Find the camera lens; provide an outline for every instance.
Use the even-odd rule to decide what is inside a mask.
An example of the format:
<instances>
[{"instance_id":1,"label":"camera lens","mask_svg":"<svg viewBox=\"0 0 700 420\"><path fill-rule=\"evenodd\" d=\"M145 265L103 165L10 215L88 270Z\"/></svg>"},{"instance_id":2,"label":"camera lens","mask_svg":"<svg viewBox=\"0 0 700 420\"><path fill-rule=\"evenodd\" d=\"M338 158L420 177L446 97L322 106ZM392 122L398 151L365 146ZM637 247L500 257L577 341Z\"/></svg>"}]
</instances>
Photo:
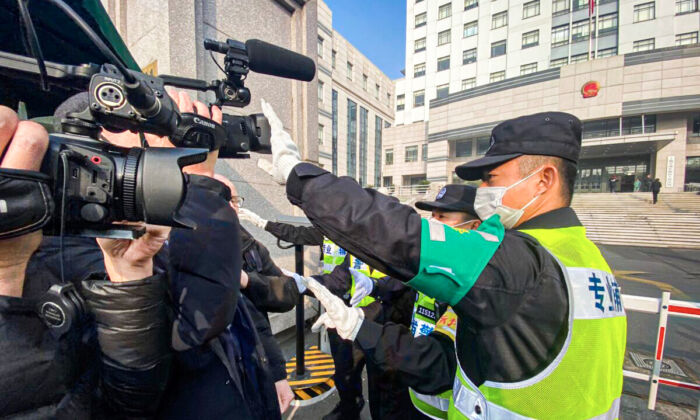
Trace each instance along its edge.
<instances>
[{"instance_id":1,"label":"camera lens","mask_svg":"<svg viewBox=\"0 0 700 420\"><path fill-rule=\"evenodd\" d=\"M124 164L124 170L122 178L122 199L124 216L126 220L142 220L137 210L137 197L136 193L137 187L137 176L142 154L142 149L138 148L131 148L128 152Z\"/></svg>"}]
</instances>

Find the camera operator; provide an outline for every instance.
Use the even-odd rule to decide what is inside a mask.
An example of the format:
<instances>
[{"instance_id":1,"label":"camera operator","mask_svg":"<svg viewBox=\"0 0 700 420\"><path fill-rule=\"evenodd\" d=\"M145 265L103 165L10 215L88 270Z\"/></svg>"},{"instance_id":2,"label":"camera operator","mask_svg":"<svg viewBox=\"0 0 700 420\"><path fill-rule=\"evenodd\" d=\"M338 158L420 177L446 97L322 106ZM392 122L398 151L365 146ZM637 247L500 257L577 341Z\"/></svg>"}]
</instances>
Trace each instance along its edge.
<instances>
[{"instance_id":1,"label":"camera operator","mask_svg":"<svg viewBox=\"0 0 700 420\"><path fill-rule=\"evenodd\" d=\"M166 246L159 256L167 268L170 279L170 291L176 315L172 331L172 346L176 353L170 382L158 417L172 419L211 418L280 419L280 412L274 382L271 378L268 359L249 304L240 295L241 258L238 219L230 206L231 192L226 186L213 178L218 151L209 152L206 161L183 168L188 175L187 194L179 215L197 224L197 229L173 228ZM182 113L194 113L220 124L222 120L221 110L215 106L210 111L203 102L193 101L186 92L171 91L170 95ZM138 136L129 132L120 134L104 133L109 142L128 147L140 144ZM173 147L166 137L145 135L150 146Z\"/></svg>"},{"instance_id":2,"label":"camera operator","mask_svg":"<svg viewBox=\"0 0 700 420\"><path fill-rule=\"evenodd\" d=\"M63 321L72 323L72 327L59 335L44 323L37 305L44 297L34 294L25 294L25 285L35 279L25 276L28 262L42 240L41 225L27 223L21 230L25 234L0 241L0 390L0 415L39 418L71 418L148 416L155 413L167 379L170 353L167 343L169 327L165 305L166 290L165 277L162 273L154 273L152 258L168 236L163 228L148 227L145 235L134 241L101 240L100 244L106 265L108 278L104 274L91 276L82 283L82 291L95 322L82 321L79 304ZM32 122L20 121L11 109L0 106L0 193L4 217L23 220L24 215L34 215L53 210L37 189L37 173L48 145L48 137L44 128ZM12 212L13 207L21 209L23 214Z\"/></svg>"}]
</instances>

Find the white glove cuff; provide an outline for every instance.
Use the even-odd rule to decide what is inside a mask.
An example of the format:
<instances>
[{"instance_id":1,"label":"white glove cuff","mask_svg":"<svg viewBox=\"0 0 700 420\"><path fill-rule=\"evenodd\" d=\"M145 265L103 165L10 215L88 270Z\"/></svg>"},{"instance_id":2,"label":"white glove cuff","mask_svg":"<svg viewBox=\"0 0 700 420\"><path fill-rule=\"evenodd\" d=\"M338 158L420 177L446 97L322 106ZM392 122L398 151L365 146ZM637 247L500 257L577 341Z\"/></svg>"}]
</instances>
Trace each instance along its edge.
<instances>
[{"instance_id":1,"label":"white glove cuff","mask_svg":"<svg viewBox=\"0 0 700 420\"><path fill-rule=\"evenodd\" d=\"M296 275L292 276L295 281L297 287L300 294L302 294L308 289L301 278L301 276L295 273L295 274Z\"/></svg>"},{"instance_id":2,"label":"white glove cuff","mask_svg":"<svg viewBox=\"0 0 700 420\"><path fill-rule=\"evenodd\" d=\"M351 341L354 341L357 336L365 318L363 309L358 308L351 308L351 310L357 311L359 319L354 328L350 333L349 337L347 339Z\"/></svg>"},{"instance_id":3,"label":"white glove cuff","mask_svg":"<svg viewBox=\"0 0 700 420\"><path fill-rule=\"evenodd\" d=\"M285 184L290 174L293 169L300 161L298 157L291 153L285 153L279 157L277 162L278 172L280 179L276 180L279 184Z\"/></svg>"}]
</instances>

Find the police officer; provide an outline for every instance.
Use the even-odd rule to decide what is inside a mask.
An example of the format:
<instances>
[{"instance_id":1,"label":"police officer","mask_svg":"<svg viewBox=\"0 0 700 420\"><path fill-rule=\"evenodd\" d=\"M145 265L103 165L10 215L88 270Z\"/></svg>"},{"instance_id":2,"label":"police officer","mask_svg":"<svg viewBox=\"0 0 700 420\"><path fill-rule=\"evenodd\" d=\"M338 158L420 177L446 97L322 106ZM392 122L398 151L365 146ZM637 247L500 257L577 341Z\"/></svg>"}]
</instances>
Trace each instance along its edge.
<instances>
[{"instance_id":1,"label":"police officer","mask_svg":"<svg viewBox=\"0 0 700 420\"><path fill-rule=\"evenodd\" d=\"M421 292L448 302L456 313L455 343L437 333L415 339L401 327L364 322L360 310L349 308L312 280L308 286L328 311L318 321L337 330L342 337L357 341L370 359L387 369L400 370L402 381L423 393L437 393L453 388L448 410L450 418L618 418L622 383L622 368L626 338L626 317L620 301L619 289L611 270L596 246L586 238L585 229L570 206L581 144L581 122L570 113L547 112L507 120L493 128L490 146L484 157L459 166L456 174L467 180L483 179L475 200L475 210L483 221L479 229L462 233L438 223L422 221L415 212L372 191L364 190L350 178L338 178L314 165L300 163L294 149L273 131L274 179L286 179L288 199L303 209L311 221L332 240L377 268L404 281ZM334 201L322 200L333 192Z\"/></svg>"}]
</instances>

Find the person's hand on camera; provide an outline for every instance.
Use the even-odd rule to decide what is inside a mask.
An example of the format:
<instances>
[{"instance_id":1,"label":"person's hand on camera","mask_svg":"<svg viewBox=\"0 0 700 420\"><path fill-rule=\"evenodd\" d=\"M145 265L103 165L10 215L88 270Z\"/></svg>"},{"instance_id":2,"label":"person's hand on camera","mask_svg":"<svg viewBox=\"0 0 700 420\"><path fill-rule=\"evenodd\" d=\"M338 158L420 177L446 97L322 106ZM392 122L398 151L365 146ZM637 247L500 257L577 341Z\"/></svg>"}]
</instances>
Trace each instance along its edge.
<instances>
[{"instance_id":1,"label":"person's hand on camera","mask_svg":"<svg viewBox=\"0 0 700 420\"><path fill-rule=\"evenodd\" d=\"M97 241L103 253L106 270L110 280L117 283L144 279L153 275L153 258L159 251L168 238L171 228L166 226L145 225L146 233L138 239L131 240L127 239L118 239L98 238Z\"/></svg>"},{"instance_id":2,"label":"person's hand on camera","mask_svg":"<svg viewBox=\"0 0 700 420\"><path fill-rule=\"evenodd\" d=\"M287 380L276 381L275 386L276 390L281 413L283 413L289 408L290 404L294 399L294 395L292 390Z\"/></svg>"},{"instance_id":3,"label":"person's hand on camera","mask_svg":"<svg viewBox=\"0 0 700 420\"><path fill-rule=\"evenodd\" d=\"M270 125L271 129L271 135L272 163L266 160L260 159L258 162L258 166L272 176L274 180L280 184L284 185L293 168L301 161L299 150L289 134L284 130L282 122L276 114L271 105L262 99L261 102L262 110Z\"/></svg>"},{"instance_id":4,"label":"person's hand on camera","mask_svg":"<svg viewBox=\"0 0 700 420\"><path fill-rule=\"evenodd\" d=\"M205 104L199 101L193 101L186 92L172 89L168 92L173 101L181 113L195 113L206 118L209 118L221 125L223 118L223 114L220 108L216 106L211 106L211 112ZM127 131L120 133L113 133L103 129L102 135L111 143L123 147L141 147L141 141L138 133ZM218 157L218 149L209 153L206 160L202 163L186 166L182 172L213 177L215 164ZM145 134L145 137L150 147L175 147L167 137L162 137L151 134Z\"/></svg>"},{"instance_id":5,"label":"person's hand on camera","mask_svg":"<svg viewBox=\"0 0 700 420\"><path fill-rule=\"evenodd\" d=\"M264 230L269 220L264 219L255 213L248 209L240 208L238 214L239 220L246 221Z\"/></svg>"},{"instance_id":6,"label":"person's hand on camera","mask_svg":"<svg viewBox=\"0 0 700 420\"><path fill-rule=\"evenodd\" d=\"M36 123L28 121L20 121L14 111L7 107L0 106L0 156L4 156L0 162L0 168L35 171L39 170L45 153L48 147L48 134L42 126ZM42 231L38 230L27 234L8 239L0 240L0 295L21 297L27 264L31 256L37 250L42 238Z\"/></svg>"}]
</instances>

